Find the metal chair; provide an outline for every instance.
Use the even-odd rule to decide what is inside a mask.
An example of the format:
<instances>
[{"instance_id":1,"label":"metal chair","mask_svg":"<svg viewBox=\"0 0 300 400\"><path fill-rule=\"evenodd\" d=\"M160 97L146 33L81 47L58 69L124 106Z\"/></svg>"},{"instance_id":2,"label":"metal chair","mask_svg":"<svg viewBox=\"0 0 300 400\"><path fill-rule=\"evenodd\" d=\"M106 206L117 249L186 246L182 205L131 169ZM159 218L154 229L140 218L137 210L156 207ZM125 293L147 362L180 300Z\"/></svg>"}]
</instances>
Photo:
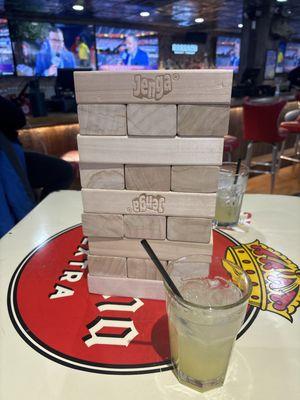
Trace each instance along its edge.
<instances>
[{"instance_id":1,"label":"metal chair","mask_svg":"<svg viewBox=\"0 0 300 400\"><path fill-rule=\"evenodd\" d=\"M294 154L291 156L284 155L284 151L281 155L281 159L289 161L296 163L300 163L300 109L296 109L287 113L284 118L284 122L280 123L280 128L288 135L296 135L294 147Z\"/></svg>"},{"instance_id":2,"label":"metal chair","mask_svg":"<svg viewBox=\"0 0 300 400\"><path fill-rule=\"evenodd\" d=\"M251 173L266 173L271 174L271 193L273 193L275 184L276 173L280 166L280 157L285 145L286 133L278 129L278 121L280 113L287 101L279 100L270 102L264 101L250 101L249 99L245 99L243 106L244 139L248 141L246 158L245 163L249 168ZM272 162L252 162L253 144L256 143L266 143L272 145ZM257 169L250 168L257 166L269 167L269 170ZM281 145L279 150L280 143Z\"/></svg>"},{"instance_id":3,"label":"metal chair","mask_svg":"<svg viewBox=\"0 0 300 400\"><path fill-rule=\"evenodd\" d=\"M232 161L232 152L236 149L237 149L239 145L239 141L237 137L230 135L225 135L224 138L224 156L226 153L227 159L227 161L230 162Z\"/></svg>"}]
</instances>

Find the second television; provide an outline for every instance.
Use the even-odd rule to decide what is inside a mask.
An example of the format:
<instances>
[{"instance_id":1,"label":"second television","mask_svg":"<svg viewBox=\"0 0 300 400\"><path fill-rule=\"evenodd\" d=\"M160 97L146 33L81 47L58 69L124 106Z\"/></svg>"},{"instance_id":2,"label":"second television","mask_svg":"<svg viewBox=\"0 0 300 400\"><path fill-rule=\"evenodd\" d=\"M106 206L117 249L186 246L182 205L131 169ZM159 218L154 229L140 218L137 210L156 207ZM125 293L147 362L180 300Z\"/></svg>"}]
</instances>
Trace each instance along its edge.
<instances>
[{"instance_id":1,"label":"second television","mask_svg":"<svg viewBox=\"0 0 300 400\"><path fill-rule=\"evenodd\" d=\"M12 47L8 29L7 20L5 19L0 19L0 76L9 75L13 75L14 73L14 63L13 58Z\"/></svg>"},{"instance_id":2,"label":"second television","mask_svg":"<svg viewBox=\"0 0 300 400\"><path fill-rule=\"evenodd\" d=\"M240 49L241 39L237 37L221 36L217 37L216 52L216 67L219 69L227 69L232 70L237 73L239 69L240 57Z\"/></svg>"},{"instance_id":3,"label":"second television","mask_svg":"<svg viewBox=\"0 0 300 400\"><path fill-rule=\"evenodd\" d=\"M103 70L116 70L139 69L158 69L158 64L159 53L158 44L158 37L156 32L120 28L104 26L96 26L96 41L97 61L98 69Z\"/></svg>"}]
</instances>

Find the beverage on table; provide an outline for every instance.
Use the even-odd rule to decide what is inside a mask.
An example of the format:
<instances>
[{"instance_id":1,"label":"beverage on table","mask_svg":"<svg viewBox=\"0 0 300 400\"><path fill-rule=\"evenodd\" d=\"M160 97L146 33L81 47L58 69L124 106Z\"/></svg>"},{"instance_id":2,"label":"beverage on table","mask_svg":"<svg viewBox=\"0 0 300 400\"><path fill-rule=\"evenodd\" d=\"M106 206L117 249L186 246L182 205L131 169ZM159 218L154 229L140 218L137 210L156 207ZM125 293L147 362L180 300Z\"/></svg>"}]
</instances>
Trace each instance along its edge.
<instances>
[{"instance_id":1,"label":"beverage on table","mask_svg":"<svg viewBox=\"0 0 300 400\"><path fill-rule=\"evenodd\" d=\"M187 256L170 264L168 272L174 281L182 296L183 300L176 296L166 285L171 357L175 373L180 382L202 391L208 390L223 385L230 357L236 336L243 322L251 289L251 285L248 277L240 268L224 260L224 264L230 272L220 276L211 272L209 267L199 262L197 268L197 256Z\"/></svg>"},{"instance_id":2,"label":"beverage on table","mask_svg":"<svg viewBox=\"0 0 300 400\"><path fill-rule=\"evenodd\" d=\"M220 168L218 189L216 203L216 209L215 218L219 226L231 226L237 224L239 220L240 212L244 193L246 189L248 177L248 169L243 163L237 173L237 163L224 163Z\"/></svg>"}]
</instances>

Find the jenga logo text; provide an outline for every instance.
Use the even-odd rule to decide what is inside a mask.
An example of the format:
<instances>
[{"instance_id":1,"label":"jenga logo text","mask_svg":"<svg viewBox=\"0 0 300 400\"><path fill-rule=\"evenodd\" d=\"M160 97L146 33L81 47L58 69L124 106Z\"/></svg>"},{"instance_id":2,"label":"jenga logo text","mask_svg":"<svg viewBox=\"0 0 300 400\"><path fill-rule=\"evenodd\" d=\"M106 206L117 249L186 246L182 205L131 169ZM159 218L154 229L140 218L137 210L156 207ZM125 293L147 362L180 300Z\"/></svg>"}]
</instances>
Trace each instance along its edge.
<instances>
[{"instance_id":1,"label":"jenga logo text","mask_svg":"<svg viewBox=\"0 0 300 400\"><path fill-rule=\"evenodd\" d=\"M152 99L159 100L165 95L172 91L172 79L170 74L157 75L155 78L148 78L138 74L134 76L134 80L135 86L133 90L133 96L140 98Z\"/></svg>"},{"instance_id":2,"label":"jenga logo text","mask_svg":"<svg viewBox=\"0 0 300 400\"><path fill-rule=\"evenodd\" d=\"M163 196L159 195L148 195L144 193L137 197L132 200L132 212L135 213L142 213L148 211L152 211L158 213L164 213L165 209L165 199Z\"/></svg>"}]
</instances>

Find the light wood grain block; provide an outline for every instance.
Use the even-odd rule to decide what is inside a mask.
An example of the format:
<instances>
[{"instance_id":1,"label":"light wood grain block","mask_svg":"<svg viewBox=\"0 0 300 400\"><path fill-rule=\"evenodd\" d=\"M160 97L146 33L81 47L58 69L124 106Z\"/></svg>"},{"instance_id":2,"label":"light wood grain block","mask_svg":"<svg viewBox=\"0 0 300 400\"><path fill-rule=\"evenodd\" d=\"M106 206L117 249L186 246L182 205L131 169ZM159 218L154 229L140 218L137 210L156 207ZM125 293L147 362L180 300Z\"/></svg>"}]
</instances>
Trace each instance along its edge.
<instances>
[{"instance_id":1,"label":"light wood grain block","mask_svg":"<svg viewBox=\"0 0 300 400\"><path fill-rule=\"evenodd\" d=\"M177 109L176 105L162 104L127 104L127 116L128 136L150 136L173 137L176 135L177 125Z\"/></svg>"},{"instance_id":2,"label":"light wood grain block","mask_svg":"<svg viewBox=\"0 0 300 400\"><path fill-rule=\"evenodd\" d=\"M162 216L155 216L133 215L124 215L124 227L125 237L129 238L162 239L166 239L166 217Z\"/></svg>"},{"instance_id":3,"label":"light wood grain block","mask_svg":"<svg viewBox=\"0 0 300 400\"><path fill-rule=\"evenodd\" d=\"M78 115L81 135L103 135L107 136L112 135L127 135L126 112L126 106L123 104L78 104Z\"/></svg>"},{"instance_id":4,"label":"light wood grain block","mask_svg":"<svg viewBox=\"0 0 300 400\"><path fill-rule=\"evenodd\" d=\"M222 162L224 138L149 138L121 137L113 136L109 137L99 136L86 136L78 135L78 145L81 162L103 163L114 164L152 164L159 165L220 165Z\"/></svg>"},{"instance_id":5,"label":"light wood grain block","mask_svg":"<svg viewBox=\"0 0 300 400\"><path fill-rule=\"evenodd\" d=\"M219 167L215 166L172 166L171 173L171 190L177 192L182 192L199 193L203 192L209 193L217 191L218 185Z\"/></svg>"},{"instance_id":6,"label":"light wood grain block","mask_svg":"<svg viewBox=\"0 0 300 400\"><path fill-rule=\"evenodd\" d=\"M105 103L127 104L130 103L149 103L190 104L206 103L219 104L229 104L231 98L232 76L232 71L210 70L170 70L166 71L129 71L117 72L109 71L93 72L79 71L74 73L77 103Z\"/></svg>"},{"instance_id":7,"label":"light wood grain block","mask_svg":"<svg viewBox=\"0 0 300 400\"><path fill-rule=\"evenodd\" d=\"M182 241L189 242L198 242L207 243L210 241L212 225L212 219L200 218L171 217L168 217L167 222L167 236L168 240Z\"/></svg>"},{"instance_id":8,"label":"light wood grain block","mask_svg":"<svg viewBox=\"0 0 300 400\"><path fill-rule=\"evenodd\" d=\"M99 236L116 238L120 238L124 236L124 226L123 215L113 214L105 214L87 213L83 213L82 216L82 226L84 235L89 237L94 236Z\"/></svg>"},{"instance_id":9,"label":"light wood grain block","mask_svg":"<svg viewBox=\"0 0 300 400\"><path fill-rule=\"evenodd\" d=\"M80 176L81 184L82 188L99 189L125 189L124 165L114 165L94 163L84 162L80 162Z\"/></svg>"},{"instance_id":10,"label":"light wood grain block","mask_svg":"<svg viewBox=\"0 0 300 400\"><path fill-rule=\"evenodd\" d=\"M142 190L169 191L171 186L171 166L162 166L140 165L125 165L125 183L126 189L133 190Z\"/></svg>"},{"instance_id":11,"label":"light wood grain block","mask_svg":"<svg viewBox=\"0 0 300 400\"><path fill-rule=\"evenodd\" d=\"M162 280L162 277L160 273L151 260L132 258L127 258L126 262L127 264L127 275L129 278L146 279L158 280ZM161 262L164 268L168 267L167 266L167 261L163 261Z\"/></svg>"},{"instance_id":12,"label":"light wood grain block","mask_svg":"<svg viewBox=\"0 0 300 400\"><path fill-rule=\"evenodd\" d=\"M126 258L122 257L98 256L88 255L88 270L90 275L102 276L119 277L126 277L127 275Z\"/></svg>"},{"instance_id":13,"label":"light wood grain block","mask_svg":"<svg viewBox=\"0 0 300 400\"><path fill-rule=\"evenodd\" d=\"M213 218L215 214L216 193L187 193L165 192L148 192L124 190L122 191L94 189L82 189L83 211L89 213L109 214L150 215L173 216L181 216L198 217Z\"/></svg>"},{"instance_id":14,"label":"light wood grain block","mask_svg":"<svg viewBox=\"0 0 300 400\"><path fill-rule=\"evenodd\" d=\"M165 293L164 289L163 282L158 280L152 280L129 278L105 277L95 276L88 274L87 281L88 279L88 288L90 293L112 296L119 296L141 298L147 299L164 300L165 298Z\"/></svg>"},{"instance_id":15,"label":"light wood grain block","mask_svg":"<svg viewBox=\"0 0 300 400\"><path fill-rule=\"evenodd\" d=\"M142 246L139 239L123 239L99 238L91 237L89 240L89 248L90 254L97 255L132 258L136 258L149 259L148 255ZM149 243L160 260L172 260L183 257L190 254L198 254L201 258L203 262L210 262L212 253L212 240L208 243L196 243L161 240L149 240Z\"/></svg>"},{"instance_id":16,"label":"light wood grain block","mask_svg":"<svg viewBox=\"0 0 300 400\"><path fill-rule=\"evenodd\" d=\"M178 136L208 136L221 137L228 134L229 116L229 106L207 105L178 105Z\"/></svg>"}]
</instances>

